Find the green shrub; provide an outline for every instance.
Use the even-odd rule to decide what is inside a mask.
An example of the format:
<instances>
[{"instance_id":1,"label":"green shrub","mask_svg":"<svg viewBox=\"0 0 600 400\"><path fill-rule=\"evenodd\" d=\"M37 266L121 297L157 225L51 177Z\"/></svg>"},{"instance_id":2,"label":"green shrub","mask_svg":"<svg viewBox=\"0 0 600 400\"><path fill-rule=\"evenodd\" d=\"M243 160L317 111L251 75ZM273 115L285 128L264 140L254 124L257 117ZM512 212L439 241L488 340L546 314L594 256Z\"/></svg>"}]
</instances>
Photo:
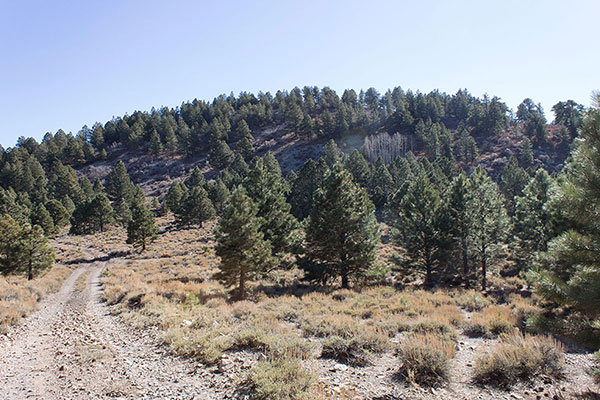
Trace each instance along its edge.
<instances>
[{"instance_id":1,"label":"green shrub","mask_svg":"<svg viewBox=\"0 0 600 400\"><path fill-rule=\"evenodd\" d=\"M561 375L564 359L563 349L562 345L552 338L545 336L538 336L524 335L519 332L501 338L500 343L491 353L483 355L476 359L475 366L475 382L506 387L514 384L519 381L527 381L539 375L553 376L559 378Z\"/></svg>"}]
</instances>

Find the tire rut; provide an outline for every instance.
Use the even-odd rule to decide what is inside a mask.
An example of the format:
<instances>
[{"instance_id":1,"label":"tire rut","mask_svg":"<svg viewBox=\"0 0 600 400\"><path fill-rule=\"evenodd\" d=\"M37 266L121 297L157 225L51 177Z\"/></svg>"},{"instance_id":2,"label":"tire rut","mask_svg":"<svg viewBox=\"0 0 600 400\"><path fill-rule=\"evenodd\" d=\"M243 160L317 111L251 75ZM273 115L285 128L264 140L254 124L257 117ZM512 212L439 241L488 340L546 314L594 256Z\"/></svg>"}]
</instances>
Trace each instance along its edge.
<instances>
[{"instance_id":1,"label":"tire rut","mask_svg":"<svg viewBox=\"0 0 600 400\"><path fill-rule=\"evenodd\" d=\"M38 311L25 319L22 325L14 329L5 337L0 338L0 398L9 400L24 399L63 399L68 400L117 398L128 399L215 399L223 397L209 386L215 386L196 373L197 366L190 361L174 357L149 334L127 327L110 314L108 308L101 300L100 275L109 263L123 262L122 258L107 261L95 262L77 268L65 282L59 292L43 300ZM85 289L79 291L77 280L86 278Z\"/></svg>"}]
</instances>

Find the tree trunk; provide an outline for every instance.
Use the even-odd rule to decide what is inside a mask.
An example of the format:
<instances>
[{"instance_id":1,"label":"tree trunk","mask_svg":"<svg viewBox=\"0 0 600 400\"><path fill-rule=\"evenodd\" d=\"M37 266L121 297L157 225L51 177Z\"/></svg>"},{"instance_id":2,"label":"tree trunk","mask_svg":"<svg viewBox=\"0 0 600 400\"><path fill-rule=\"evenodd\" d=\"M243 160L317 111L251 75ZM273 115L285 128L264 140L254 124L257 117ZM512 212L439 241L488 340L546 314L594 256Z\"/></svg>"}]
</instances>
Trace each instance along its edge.
<instances>
[{"instance_id":1,"label":"tree trunk","mask_svg":"<svg viewBox=\"0 0 600 400\"><path fill-rule=\"evenodd\" d=\"M346 267L342 267L341 276L342 274L342 288L347 289L349 288L349 284L348 271Z\"/></svg>"},{"instance_id":2,"label":"tree trunk","mask_svg":"<svg viewBox=\"0 0 600 400\"><path fill-rule=\"evenodd\" d=\"M426 275L425 286L429 287L432 286L432 266L431 255L429 250L427 250L426 253Z\"/></svg>"},{"instance_id":3,"label":"tree trunk","mask_svg":"<svg viewBox=\"0 0 600 400\"><path fill-rule=\"evenodd\" d=\"M487 281L486 274L487 276L486 257L486 247L485 242L482 241L482 246L481 250L482 250L481 258L482 286L482 291L485 291L487 288Z\"/></svg>"},{"instance_id":4,"label":"tree trunk","mask_svg":"<svg viewBox=\"0 0 600 400\"><path fill-rule=\"evenodd\" d=\"M29 255L28 266L28 280L32 280L33 278L33 255L31 251Z\"/></svg>"},{"instance_id":5,"label":"tree trunk","mask_svg":"<svg viewBox=\"0 0 600 400\"><path fill-rule=\"evenodd\" d=\"M245 296L245 282L246 278L245 273L245 269L242 268L240 272L239 283L238 296L239 300L244 300Z\"/></svg>"},{"instance_id":6,"label":"tree trunk","mask_svg":"<svg viewBox=\"0 0 600 400\"><path fill-rule=\"evenodd\" d=\"M463 274L463 281L467 289L470 285L469 278L468 255L468 252L466 238L463 237L461 241L462 251Z\"/></svg>"}]
</instances>

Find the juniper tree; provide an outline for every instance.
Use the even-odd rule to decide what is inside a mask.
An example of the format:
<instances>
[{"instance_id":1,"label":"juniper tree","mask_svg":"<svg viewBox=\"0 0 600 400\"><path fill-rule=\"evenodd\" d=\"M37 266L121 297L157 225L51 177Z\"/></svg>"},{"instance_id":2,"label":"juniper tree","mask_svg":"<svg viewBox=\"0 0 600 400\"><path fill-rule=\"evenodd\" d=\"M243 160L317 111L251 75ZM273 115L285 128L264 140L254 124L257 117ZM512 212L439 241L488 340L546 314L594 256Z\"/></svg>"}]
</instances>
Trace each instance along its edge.
<instances>
[{"instance_id":1,"label":"juniper tree","mask_svg":"<svg viewBox=\"0 0 600 400\"><path fill-rule=\"evenodd\" d=\"M247 282L254 279L259 273L267 271L271 266L271 245L265 238L260 229L262 223L261 218L257 216L258 208L247 194L244 188L240 186L234 190L229 199L215 231L216 237L216 254L221 260L219 265L220 271L216 277L229 286L237 285L236 294L237 299L241 300L245 299Z\"/></svg>"},{"instance_id":2,"label":"juniper tree","mask_svg":"<svg viewBox=\"0 0 600 400\"><path fill-rule=\"evenodd\" d=\"M307 279L321 282L325 284L331 279L341 277L342 288L348 288L350 279L354 277L358 277L371 268L376 258L375 250L379 240L379 234L373 206L365 190L352 181L352 176L338 164L326 176L322 189L316 190L315 201L306 230L305 255L301 261Z\"/></svg>"},{"instance_id":3,"label":"juniper tree","mask_svg":"<svg viewBox=\"0 0 600 400\"><path fill-rule=\"evenodd\" d=\"M155 225L154 217L148 208L142 190L138 189L135 194L131 206L131 219L128 224L127 229L127 243L131 244L135 247L141 248L141 252L145 251L147 245L156 239L158 230Z\"/></svg>"}]
</instances>

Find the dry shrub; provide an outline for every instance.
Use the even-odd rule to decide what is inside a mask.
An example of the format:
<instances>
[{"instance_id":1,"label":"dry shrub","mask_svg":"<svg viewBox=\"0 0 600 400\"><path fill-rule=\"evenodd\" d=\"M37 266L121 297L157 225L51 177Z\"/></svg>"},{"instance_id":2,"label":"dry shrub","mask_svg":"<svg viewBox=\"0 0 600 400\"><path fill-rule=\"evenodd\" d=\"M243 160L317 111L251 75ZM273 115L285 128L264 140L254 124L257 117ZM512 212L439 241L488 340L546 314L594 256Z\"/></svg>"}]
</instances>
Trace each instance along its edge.
<instances>
[{"instance_id":1,"label":"dry shrub","mask_svg":"<svg viewBox=\"0 0 600 400\"><path fill-rule=\"evenodd\" d=\"M596 383L596 384L600 384L600 351L598 351L593 355L594 365L590 368L589 372L590 374L593 378Z\"/></svg>"},{"instance_id":2,"label":"dry shrub","mask_svg":"<svg viewBox=\"0 0 600 400\"><path fill-rule=\"evenodd\" d=\"M479 312L474 314L466 324L464 331L465 334L472 337L494 337L500 334L512 332L517 324L517 319L513 314L510 308L503 306L496 306L492 305Z\"/></svg>"},{"instance_id":3,"label":"dry shrub","mask_svg":"<svg viewBox=\"0 0 600 400\"><path fill-rule=\"evenodd\" d=\"M297 360L291 359L282 359L278 360L258 362L250 371L244 383L251 390L253 394L252 398L259 400L308 400L312 398L311 392L316 381L314 375L309 371L302 367L301 363Z\"/></svg>"},{"instance_id":4,"label":"dry shrub","mask_svg":"<svg viewBox=\"0 0 600 400\"><path fill-rule=\"evenodd\" d=\"M482 355L476 359L474 380L479 383L508 387L519 381L528 381L540 375L554 376L560 379L564 361L564 350L562 345L551 337L526 335L517 332L511 335L503 337L491 353Z\"/></svg>"},{"instance_id":5,"label":"dry shrub","mask_svg":"<svg viewBox=\"0 0 600 400\"><path fill-rule=\"evenodd\" d=\"M401 364L398 372L403 378L410 382L423 385L434 386L447 381L449 370L449 362L454 356L456 351L455 344L435 334L429 333L423 334L415 334L407 336L397 350Z\"/></svg>"},{"instance_id":6,"label":"dry shrub","mask_svg":"<svg viewBox=\"0 0 600 400\"><path fill-rule=\"evenodd\" d=\"M379 354L391 350L391 344L387 336L371 329L369 330L363 330L358 334L351 338L345 338L338 336L330 336L323 340L321 357L334 359L347 364L357 366L365 366L370 364L370 356L374 354Z\"/></svg>"},{"instance_id":7,"label":"dry shrub","mask_svg":"<svg viewBox=\"0 0 600 400\"><path fill-rule=\"evenodd\" d=\"M309 336L320 337L339 336L345 338L351 338L355 333L359 325L359 321L347 315L337 315L325 314L323 315L308 315L300 318L299 325L303 332L304 336L309 337Z\"/></svg>"},{"instance_id":8,"label":"dry shrub","mask_svg":"<svg viewBox=\"0 0 600 400\"><path fill-rule=\"evenodd\" d=\"M19 323L21 319L37 310L38 302L46 296L59 290L65 279L71 275L72 270L62 265L56 265L44 275L33 280L29 281L22 277L0 277L0 333L8 331L10 326Z\"/></svg>"},{"instance_id":9,"label":"dry shrub","mask_svg":"<svg viewBox=\"0 0 600 400\"><path fill-rule=\"evenodd\" d=\"M479 311L490 305L491 301L480 293L473 290L469 290L465 291L455 298L456 304L468 311Z\"/></svg>"}]
</instances>

